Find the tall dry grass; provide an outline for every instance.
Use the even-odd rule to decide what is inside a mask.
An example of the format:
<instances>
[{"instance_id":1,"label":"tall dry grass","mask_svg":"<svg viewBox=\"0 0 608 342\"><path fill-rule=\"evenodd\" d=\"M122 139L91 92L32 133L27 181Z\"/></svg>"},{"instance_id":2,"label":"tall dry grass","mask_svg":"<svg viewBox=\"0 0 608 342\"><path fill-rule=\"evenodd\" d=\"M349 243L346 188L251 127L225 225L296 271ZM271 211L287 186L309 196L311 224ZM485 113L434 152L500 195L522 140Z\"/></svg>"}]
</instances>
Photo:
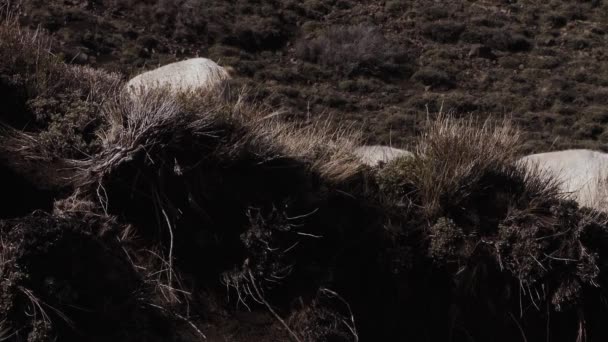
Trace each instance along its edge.
<instances>
[{"instance_id":1,"label":"tall dry grass","mask_svg":"<svg viewBox=\"0 0 608 342\"><path fill-rule=\"evenodd\" d=\"M484 190L480 180L496 176L496 182L502 179L518 179L525 185L527 198L559 195L558 184L553 178L544 176L541 170L526 168L516 163L517 159L520 154L520 133L508 118L497 122L490 120L480 121L473 118L457 119L449 115L440 113L436 119L428 121L426 130L418 139L415 156L411 158L397 159L380 172L380 185L392 193L401 188L409 189L407 194L401 192L401 196L415 196L429 217L436 217L446 204L457 206L476 193Z\"/></svg>"},{"instance_id":2,"label":"tall dry grass","mask_svg":"<svg viewBox=\"0 0 608 342\"><path fill-rule=\"evenodd\" d=\"M429 123L426 132L420 139L417 148L417 162L418 166L414 175L414 181L429 212L434 212L439 208L441 199L446 198L457 201L464 197L468 196L472 185L478 182L480 178L489 172L496 170L502 170L513 162L518 152L520 133L507 119L499 123L494 123L488 120L481 123L472 118L458 120L448 115L440 114L436 120Z\"/></svg>"},{"instance_id":3,"label":"tall dry grass","mask_svg":"<svg viewBox=\"0 0 608 342\"><path fill-rule=\"evenodd\" d=\"M278 159L289 159L296 160L307 166L309 171L316 173L328 181L341 182L361 171L362 165L352 153L359 140L359 135L352 129L334 128L328 120L308 125L284 122L280 113L251 103L245 103L242 95L227 99L217 92L180 93L177 97L170 89L157 88L142 92L137 98L123 94L104 107L102 114L108 125L99 135L104 149L96 158L80 163L79 167L101 175L112 169L120 162L141 150L149 150L160 144L179 150L185 141L206 140L209 146L201 146L202 151L210 148L220 159L233 160L242 157L243 153L256 156L260 164ZM87 175L83 180L90 179Z\"/></svg>"},{"instance_id":4,"label":"tall dry grass","mask_svg":"<svg viewBox=\"0 0 608 342\"><path fill-rule=\"evenodd\" d=\"M8 78L10 82L23 86L29 99L38 96L50 97L58 93L77 92L84 100L98 102L105 97L121 83L120 75L84 66L68 65L58 56L52 52L53 40L41 29L33 30L21 27L17 19L16 6L5 0L0 5L0 74Z\"/></svg>"},{"instance_id":5,"label":"tall dry grass","mask_svg":"<svg viewBox=\"0 0 608 342\"><path fill-rule=\"evenodd\" d=\"M352 153L360 140L358 133L352 129L346 128L334 128L328 120L316 122L311 125L303 126L293 123L287 123L275 118L265 118L248 123L252 133L247 137L248 143L261 146L273 147L265 151L270 158L282 158L287 157L304 161L310 165L311 170L320 174L323 178L336 182L346 181L362 169L360 162Z\"/></svg>"},{"instance_id":6,"label":"tall dry grass","mask_svg":"<svg viewBox=\"0 0 608 342\"><path fill-rule=\"evenodd\" d=\"M39 30L33 31L27 29L21 28L16 17L16 7L9 1L5 0L0 3L0 73L6 75L19 75L24 78L27 83L34 88L43 89L48 85L50 76L58 72L56 66L58 58L49 53L51 46L51 41L48 36L42 34Z\"/></svg>"},{"instance_id":7,"label":"tall dry grass","mask_svg":"<svg viewBox=\"0 0 608 342\"><path fill-rule=\"evenodd\" d=\"M0 4L0 76L0 99L4 105L0 112L0 158L13 168L31 176L37 182L46 182L52 178L63 178L58 174L63 166L57 166L62 158L80 158L92 153L98 146L98 142L94 138L94 132L105 123L100 118L99 112L107 100L116 96L123 82L120 75L84 66L68 65L52 52L52 41L43 30L31 30L20 27L18 20L18 3L3 0Z\"/></svg>"}]
</instances>

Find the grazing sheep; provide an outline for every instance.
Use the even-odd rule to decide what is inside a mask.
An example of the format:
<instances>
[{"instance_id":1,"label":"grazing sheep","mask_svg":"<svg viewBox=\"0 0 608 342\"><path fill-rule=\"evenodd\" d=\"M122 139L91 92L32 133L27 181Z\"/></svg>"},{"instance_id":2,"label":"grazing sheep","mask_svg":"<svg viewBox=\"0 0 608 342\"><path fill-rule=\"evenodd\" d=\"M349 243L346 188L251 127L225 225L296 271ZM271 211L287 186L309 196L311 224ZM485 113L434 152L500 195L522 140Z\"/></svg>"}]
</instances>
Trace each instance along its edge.
<instances>
[{"instance_id":1,"label":"grazing sheep","mask_svg":"<svg viewBox=\"0 0 608 342\"><path fill-rule=\"evenodd\" d=\"M600 152L582 149L575 149L561 151L535 154L524 157L519 160L529 167L539 167L547 176L556 178L560 183L561 190L565 193L569 193L580 205L589 207L604 211L608 209L608 186L607 182L608 170L608 154Z\"/></svg>"},{"instance_id":2,"label":"grazing sheep","mask_svg":"<svg viewBox=\"0 0 608 342\"><path fill-rule=\"evenodd\" d=\"M356 149L354 152L355 155L360 158L363 163L370 166L376 166L382 163L385 163L402 156L414 156L411 152L401 149L380 145L373 145L369 146L362 146Z\"/></svg>"},{"instance_id":3,"label":"grazing sheep","mask_svg":"<svg viewBox=\"0 0 608 342\"><path fill-rule=\"evenodd\" d=\"M172 93L186 92L203 89L204 90L211 90L217 87L230 78L228 71L211 60L204 58L195 58L169 64L150 71L145 72L132 78L126 85L127 90L131 95L155 88L168 87Z\"/></svg>"}]
</instances>

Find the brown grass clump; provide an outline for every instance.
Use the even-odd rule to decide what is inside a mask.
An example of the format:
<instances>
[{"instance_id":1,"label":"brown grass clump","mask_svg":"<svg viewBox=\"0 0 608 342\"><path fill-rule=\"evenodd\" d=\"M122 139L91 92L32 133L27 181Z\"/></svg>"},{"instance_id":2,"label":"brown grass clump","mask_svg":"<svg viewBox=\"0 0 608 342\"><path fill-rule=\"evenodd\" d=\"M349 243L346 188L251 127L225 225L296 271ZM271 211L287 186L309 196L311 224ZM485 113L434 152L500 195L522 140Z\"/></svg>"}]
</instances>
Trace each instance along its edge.
<instances>
[{"instance_id":1,"label":"brown grass clump","mask_svg":"<svg viewBox=\"0 0 608 342\"><path fill-rule=\"evenodd\" d=\"M360 162L351 154L359 138L355 131L348 129L336 129L332 126L330 121L324 121L316 122L311 125L301 127L299 124L287 123L277 120L263 119L251 124L251 143L263 146L274 145L278 150L279 156L287 156L308 161L312 170L319 173L323 178L335 182L340 182L348 180L361 170Z\"/></svg>"},{"instance_id":2,"label":"brown grass clump","mask_svg":"<svg viewBox=\"0 0 608 342\"><path fill-rule=\"evenodd\" d=\"M0 99L5 104L0 111L0 119L2 123L20 131L26 131L29 136L16 141L3 144L9 153L16 148L31 156L50 158L55 156L68 157L81 157L92 152L98 146L94 133L102 123L98 114L102 105L107 99L115 96L122 82L119 75L88 67L67 65L51 52L52 41L41 31L32 31L20 27L16 18L12 17L12 7L5 5L0 12L0 63ZM28 153L24 149L36 149ZM27 143L31 140L36 143Z\"/></svg>"},{"instance_id":3,"label":"brown grass clump","mask_svg":"<svg viewBox=\"0 0 608 342\"><path fill-rule=\"evenodd\" d=\"M92 68L67 65L51 52L51 41L42 30L33 31L19 27L14 5L5 1L0 6L0 103L0 157L3 174L8 175L7 184L25 186L38 193L37 200L12 198L13 207L33 208L26 203L35 203L34 208L52 208L52 197L66 189L68 174L63 158L82 158L93 153L100 145L94 134L104 122L98 114L105 100L114 96L121 83L121 76ZM28 192L21 188L22 198Z\"/></svg>"},{"instance_id":4,"label":"brown grass clump","mask_svg":"<svg viewBox=\"0 0 608 342\"><path fill-rule=\"evenodd\" d=\"M339 70L346 76L357 74L388 74L392 72L400 74L408 71L408 61L404 52L397 46L390 44L378 27L360 24L351 26L334 26L320 33L318 37L308 40L300 40L296 46L296 55L303 60Z\"/></svg>"},{"instance_id":5,"label":"brown grass clump","mask_svg":"<svg viewBox=\"0 0 608 342\"><path fill-rule=\"evenodd\" d=\"M240 158L244 153L253 155L262 163L269 163L274 160L287 159L297 160L308 165L309 170L330 181L340 182L348 179L360 171L360 164L351 153L355 145L356 137L353 131L332 128L327 121L309 126L304 126L282 122L278 113L273 113L252 105L245 104L240 100L226 102L218 98L215 93L201 95L193 94L174 97L164 89L155 89L133 98L122 96L114 103L105 107L103 114L108 123L107 129L101 133L100 138L104 150L100 155L108 160L102 162L98 159L85 161L84 165L94 163L95 167L86 171L101 175L120 164L123 159L128 159L143 150L150 151L157 147L170 145L179 150L184 140L196 144L187 147L210 152L229 159ZM85 182L94 179L87 175L82 178Z\"/></svg>"},{"instance_id":6,"label":"brown grass clump","mask_svg":"<svg viewBox=\"0 0 608 342\"><path fill-rule=\"evenodd\" d=\"M508 120L498 124L487 121L480 124L472 118L464 120L457 120L448 115L440 114L436 120L429 122L426 132L420 137L415 157L411 160L401 160L395 161L395 168L389 168L383 172L387 175L395 170L408 170L407 174L402 174L415 189L420 201L428 215L432 216L438 213L442 205L449 203L456 206L470 196L473 190L477 190L474 186L484 177L490 173L506 172L512 166L518 151L519 133ZM386 177L385 180L390 181L391 177Z\"/></svg>"},{"instance_id":7,"label":"brown grass clump","mask_svg":"<svg viewBox=\"0 0 608 342\"><path fill-rule=\"evenodd\" d=\"M325 288L321 288L316 295L314 300L308 305L293 313L288 320L297 335L302 342L326 341L355 342L359 341L355 321L349 305L335 292Z\"/></svg>"}]
</instances>

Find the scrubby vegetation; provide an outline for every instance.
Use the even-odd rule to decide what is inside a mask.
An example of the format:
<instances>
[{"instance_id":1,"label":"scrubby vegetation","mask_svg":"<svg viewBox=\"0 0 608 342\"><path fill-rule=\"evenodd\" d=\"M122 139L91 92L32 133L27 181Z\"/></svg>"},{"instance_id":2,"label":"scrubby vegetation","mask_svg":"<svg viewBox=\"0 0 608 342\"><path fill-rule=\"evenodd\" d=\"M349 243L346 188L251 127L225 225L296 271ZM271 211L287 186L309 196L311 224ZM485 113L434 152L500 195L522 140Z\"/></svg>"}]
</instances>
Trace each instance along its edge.
<instances>
[{"instance_id":1,"label":"scrubby vegetation","mask_svg":"<svg viewBox=\"0 0 608 342\"><path fill-rule=\"evenodd\" d=\"M56 56L48 52L50 48L50 40L40 32L21 29L16 20L9 16L0 26L0 57L3 61L0 71L2 76L0 86L3 105L1 114L5 123L26 132L41 131L40 138L50 150L39 153L66 157L87 154L94 150L92 134L100 123L99 115L100 106L106 98L120 83L120 77L116 74L101 72L89 67L69 66L65 64Z\"/></svg>"},{"instance_id":2,"label":"scrubby vegetation","mask_svg":"<svg viewBox=\"0 0 608 342\"><path fill-rule=\"evenodd\" d=\"M85 2L54 0L21 0L19 22L33 29L40 27L51 32L55 54L68 62L102 67L128 75L173 61L196 56L209 57L223 65L234 67L239 82L254 90L250 94L269 105L286 108L293 119L328 117L336 123L357 124L370 143L412 147L422 128L426 110L436 113L440 109L483 118L488 114L511 115L522 131L524 139L523 150L529 153L576 147L606 150L607 137L601 116L608 111L607 98L608 70L605 66L604 48L607 30L606 1L467 1L339 0L257 0L222 1L102 0Z\"/></svg>"},{"instance_id":3,"label":"scrubby vegetation","mask_svg":"<svg viewBox=\"0 0 608 342\"><path fill-rule=\"evenodd\" d=\"M360 25L356 26L341 26L330 28L325 31L321 32L319 36L313 39L300 41L296 47L296 55L303 60L339 70L346 78L359 74L365 74L378 75L395 73L391 77L398 77L407 72L407 55L403 52L395 50L382 34L378 27Z\"/></svg>"},{"instance_id":4,"label":"scrubby vegetation","mask_svg":"<svg viewBox=\"0 0 608 342\"><path fill-rule=\"evenodd\" d=\"M241 92L173 94L158 88L132 98L121 91L122 77L99 69L66 64L49 51L44 33L21 29L9 18L1 24L0 67L3 92L0 102L8 104L0 114L2 145L0 163L5 200L12 202L0 210L0 340L15 341L286 341L494 340L604 341L608 333L605 327L608 217L562 197L554 181L515 162L524 148L519 129L509 121L462 119L442 114L420 124L413 158L401 158L375 168L366 167L352 154L361 137L355 128L335 128L331 121L293 122ZM385 6L396 13L408 5L394 2ZM324 11L326 4L306 2L311 10ZM367 27L350 29L377 38ZM429 17L446 18L438 8ZM355 56L357 63L366 61L366 55Z\"/></svg>"}]
</instances>

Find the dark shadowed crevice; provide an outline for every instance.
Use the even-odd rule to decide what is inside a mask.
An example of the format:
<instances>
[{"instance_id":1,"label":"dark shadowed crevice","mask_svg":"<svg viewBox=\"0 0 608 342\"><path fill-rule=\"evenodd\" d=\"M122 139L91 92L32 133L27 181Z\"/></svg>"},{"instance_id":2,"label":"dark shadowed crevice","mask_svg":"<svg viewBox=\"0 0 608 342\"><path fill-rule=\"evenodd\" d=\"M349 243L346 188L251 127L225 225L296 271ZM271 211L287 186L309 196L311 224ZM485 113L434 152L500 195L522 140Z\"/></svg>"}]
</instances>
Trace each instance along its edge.
<instances>
[{"instance_id":1,"label":"dark shadowed crevice","mask_svg":"<svg viewBox=\"0 0 608 342\"><path fill-rule=\"evenodd\" d=\"M3 203L0 207L0 218L14 218L26 215L37 209L48 211L52 209L54 197L53 191L49 190L44 190L28 181L25 177L15 172L5 165L0 165L0 186L2 190L0 193L0 202Z\"/></svg>"},{"instance_id":2,"label":"dark shadowed crevice","mask_svg":"<svg viewBox=\"0 0 608 342\"><path fill-rule=\"evenodd\" d=\"M31 121L32 117L27 108L27 96L25 93L24 87L15 84L15 81L8 79L5 75L0 75L0 102L3 106L0 106L0 122L4 124L8 125L17 129L25 129L29 121Z\"/></svg>"}]
</instances>

